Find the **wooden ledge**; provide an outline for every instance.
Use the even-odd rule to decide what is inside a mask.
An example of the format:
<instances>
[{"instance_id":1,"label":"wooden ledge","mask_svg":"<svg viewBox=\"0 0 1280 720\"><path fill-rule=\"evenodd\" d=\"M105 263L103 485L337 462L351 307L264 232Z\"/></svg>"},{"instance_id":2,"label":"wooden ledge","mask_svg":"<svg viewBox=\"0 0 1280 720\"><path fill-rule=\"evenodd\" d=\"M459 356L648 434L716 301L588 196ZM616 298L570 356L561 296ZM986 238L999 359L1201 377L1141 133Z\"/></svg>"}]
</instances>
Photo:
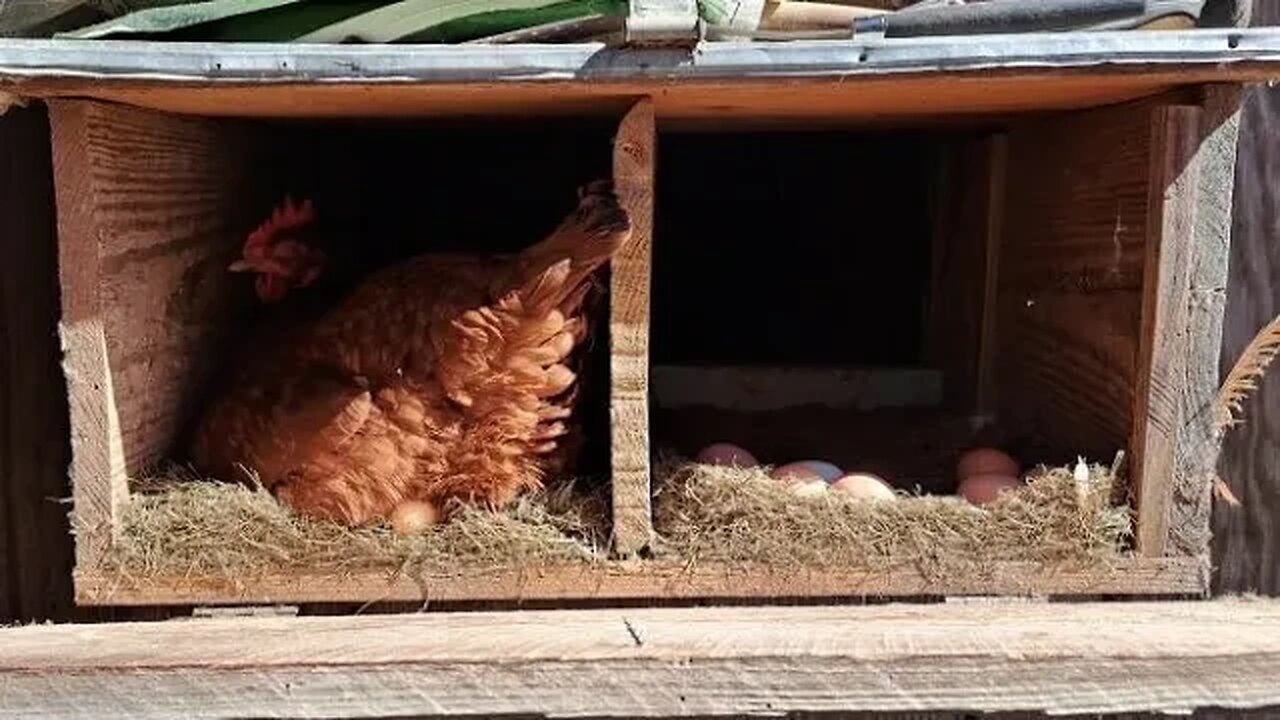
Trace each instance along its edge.
<instances>
[{"instance_id":1,"label":"wooden ledge","mask_svg":"<svg viewBox=\"0 0 1280 720\"><path fill-rule=\"evenodd\" d=\"M537 713L553 717L586 714L630 717L801 711L1040 711L1054 713L1180 711L1209 706L1245 709L1280 703L1280 601L1232 600L1207 602L1042 604L1004 602L850 607L649 609L331 617L207 619L104 625L32 626L0 630L0 717L28 717L383 716Z\"/></svg>"},{"instance_id":2,"label":"wooden ledge","mask_svg":"<svg viewBox=\"0 0 1280 720\"><path fill-rule=\"evenodd\" d=\"M1207 588L1207 568L1199 558L1129 558L1098 566L1045 566L1032 562L996 562L979 575L965 578L928 578L910 566L877 571L835 568L700 564L690 568L648 561L570 565L419 578L376 570L338 576L328 573L290 573L234 580L207 576L160 577L137 585L108 573L76 572L75 581L78 604L119 606L158 605L310 603L386 601L417 602L483 602L516 603L535 601L571 602L746 600L769 602L782 598L836 599L873 597L998 595L1009 596L1202 596Z\"/></svg>"}]
</instances>

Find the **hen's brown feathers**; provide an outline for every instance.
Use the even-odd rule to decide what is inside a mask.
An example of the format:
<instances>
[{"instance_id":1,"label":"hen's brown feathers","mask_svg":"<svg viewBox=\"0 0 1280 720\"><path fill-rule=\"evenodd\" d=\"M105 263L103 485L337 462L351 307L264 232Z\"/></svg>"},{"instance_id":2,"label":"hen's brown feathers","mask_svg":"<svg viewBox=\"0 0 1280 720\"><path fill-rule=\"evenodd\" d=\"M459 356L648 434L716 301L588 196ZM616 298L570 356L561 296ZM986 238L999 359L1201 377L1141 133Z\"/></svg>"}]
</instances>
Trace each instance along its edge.
<instances>
[{"instance_id":1,"label":"hen's brown feathers","mask_svg":"<svg viewBox=\"0 0 1280 720\"><path fill-rule=\"evenodd\" d=\"M499 507L541 482L545 471L561 462L556 453L572 412L576 375L567 363L587 334L582 308L593 275L630 236L628 219L607 185L594 184L585 190L578 207L547 239L515 257L497 260L466 257L421 256L373 275L290 344L250 365L209 409L197 431L192 457L205 471L225 477L237 464L253 471L284 502L304 513L356 525L387 516L403 500L424 500L439 505L455 498Z\"/></svg>"}]
</instances>

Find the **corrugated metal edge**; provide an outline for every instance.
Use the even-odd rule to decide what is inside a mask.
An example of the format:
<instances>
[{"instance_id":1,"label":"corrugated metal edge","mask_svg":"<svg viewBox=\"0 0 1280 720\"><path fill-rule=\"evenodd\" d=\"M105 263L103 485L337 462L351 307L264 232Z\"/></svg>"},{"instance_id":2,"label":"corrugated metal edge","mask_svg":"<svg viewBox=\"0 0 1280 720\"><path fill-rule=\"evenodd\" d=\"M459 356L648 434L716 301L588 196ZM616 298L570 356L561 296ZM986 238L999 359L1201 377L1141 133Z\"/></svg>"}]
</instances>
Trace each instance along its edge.
<instances>
[{"instance_id":1,"label":"corrugated metal edge","mask_svg":"<svg viewBox=\"0 0 1280 720\"><path fill-rule=\"evenodd\" d=\"M1280 78L1280 29L1059 33L894 40L810 41L784 43L704 43L695 50L607 48L599 44L486 46L244 44L55 40L0 40L0 80L57 79L129 79L155 81L420 83L583 80L587 81L849 76L1013 70L1052 70L1110 68L1119 70L1197 68L1221 73L1223 81L1271 74L1271 64Z\"/></svg>"}]
</instances>

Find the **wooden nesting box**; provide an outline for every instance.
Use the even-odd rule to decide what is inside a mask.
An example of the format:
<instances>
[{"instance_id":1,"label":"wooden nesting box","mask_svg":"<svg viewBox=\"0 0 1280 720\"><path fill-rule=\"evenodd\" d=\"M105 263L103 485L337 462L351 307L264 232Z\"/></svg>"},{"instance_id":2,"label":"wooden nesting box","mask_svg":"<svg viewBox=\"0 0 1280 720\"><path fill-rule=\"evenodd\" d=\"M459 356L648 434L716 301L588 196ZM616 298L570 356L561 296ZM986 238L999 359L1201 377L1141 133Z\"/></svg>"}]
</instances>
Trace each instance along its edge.
<instances>
[{"instance_id":1,"label":"wooden nesting box","mask_svg":"<svg viewBox=\"0 0 1280 720\"><path fill-rule=\"evenodd\" d=\"M1216 391L1240 82L1266 75L1279 40L1271 34L1198 32L990 38L984 44L909 41L861 44L790 43L749 53L735 45L703 47L693 64L676 50L331 48L123 45L85 60L86 47L57 42L0 57L28 94L48 99L52 131L63 303L60 326L71 413L78 601L88 604L273 602L883 596L1020 593L1152 595L1197 594L1206 590L1209 490L1217 447L1207 410ZM240 316L223 267L293 162L316 161L293 128L303 120L341 121L353 145L387 121L466 120L430 130L445 139L479 117L515 128L535 117L594 129L605 151L591 168L611 174L636 225L632 243L612 267L608 328L614 560L573 566L505 569L412 580L379 573L293 573L228 582L184 575L137 587L101 570L101 555L120 537L128 478L169 451L192 414L192 394ZM907 404L1034 428L1050 449L1108 460L1116 449L1128 450L1137 516L1136 553L1106 570L1006 563L977 578L943 583L905 567L882 573L827 568L680 567L643 559L652 535L652 414L736 397L748 412L771 403L767 382L849 408ZM688 294L689 266L710 277L717 262L700 246L757 258L730 268L774 267L788 305L883 340L884 356L866 358L867 341L832 341L832 354L799 358L823 371L750 369L751 363L785 366L794 355L699 358L688 320L716 313L725 327L761 326L764 311L744 280L737 298L709 279L710 295ZM808 154L849 163L813 179L812 198L763 203L758 195L724 183L742 149L727 145L707 163L726 172L694 192L694 166L719 134L765 131L764 144L836 136ZM530 140L509 149L542 166L513 171L543 194L572 192L570 163L529 151ZM851 286L843 307L785 283L800 253L810 253L817 283L843 274ZM785 323L757 339L776 350L791 341ZM675 433L688 440L706 429L693 421ZM805 377L836 378L836 385L805 388ZM770 178L738 175L743 188ZM434 169L414 182L442 182ZM865 142L836 152L843 138Z\"/></svg>"}]
</instances>

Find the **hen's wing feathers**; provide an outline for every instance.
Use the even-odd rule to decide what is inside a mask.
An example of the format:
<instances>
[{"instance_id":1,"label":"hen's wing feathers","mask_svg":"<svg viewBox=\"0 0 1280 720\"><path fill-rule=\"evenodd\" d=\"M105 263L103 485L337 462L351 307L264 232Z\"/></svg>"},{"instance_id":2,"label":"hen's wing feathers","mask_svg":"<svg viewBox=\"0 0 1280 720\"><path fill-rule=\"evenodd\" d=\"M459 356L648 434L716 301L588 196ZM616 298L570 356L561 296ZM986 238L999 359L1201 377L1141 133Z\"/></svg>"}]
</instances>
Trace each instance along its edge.
<instances>
[{"instance_id":1,"label":"hen's wing feathers","mask_svg":"<svg viewBox=\"0 0 1280 720\"><path fill-rule=\"evenodd\" d=\"M272 487L292 468L321 449L342 447L367 423L373 402L369 391L316 368L294 374L280 375L272 384L241 386L240 391L225 396L212 410L198 432L195 448L196 462L202 465L235 464L254 471L265 486Z\"/></svg>"}]
</instances>

